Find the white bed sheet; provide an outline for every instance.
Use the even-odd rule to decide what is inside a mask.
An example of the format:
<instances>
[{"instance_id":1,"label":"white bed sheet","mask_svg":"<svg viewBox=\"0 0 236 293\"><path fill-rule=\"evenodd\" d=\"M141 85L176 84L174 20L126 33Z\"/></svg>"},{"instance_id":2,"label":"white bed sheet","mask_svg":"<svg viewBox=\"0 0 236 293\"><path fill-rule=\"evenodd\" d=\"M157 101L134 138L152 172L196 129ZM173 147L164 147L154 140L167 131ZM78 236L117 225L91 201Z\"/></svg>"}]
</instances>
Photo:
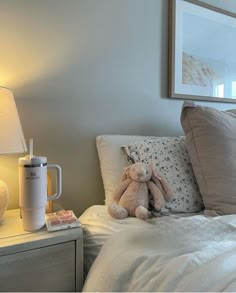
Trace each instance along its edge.
<instances>
[{"instance_id":1,"label":"white bed sheet","mask_svg":"<svg viewBox=\"0 0 236 293\"><path fill-rule=\"evenodd\" d=\"M172 222L184 217L190 217L195 215L199 215L202 213L194 214L186 214L188 213L174 214L150 219L146 221L131 217L125 219L119 220L113 218L108 214L107 210L107 206L103 205L95 205L88 208L79 218L80 222L81 222L84 234L84 272L86 276L93 263L100 251L103 245L110 236L117 232L120 232L128 228L147 227L157 226L164 222Z\"/></svg>"}]
</instances>

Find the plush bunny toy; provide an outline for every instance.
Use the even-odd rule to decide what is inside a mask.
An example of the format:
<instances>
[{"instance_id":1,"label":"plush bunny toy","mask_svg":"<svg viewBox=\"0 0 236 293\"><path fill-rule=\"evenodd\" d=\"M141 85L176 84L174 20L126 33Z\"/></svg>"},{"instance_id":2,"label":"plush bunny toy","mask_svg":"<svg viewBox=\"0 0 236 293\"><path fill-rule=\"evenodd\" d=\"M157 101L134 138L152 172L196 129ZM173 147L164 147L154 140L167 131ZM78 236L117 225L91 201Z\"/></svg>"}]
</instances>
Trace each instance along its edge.
<instances>
[{"instance_id":1,"label":"plush bunny toy","mask_svg":"<svg viewBox=\"0 0 236 293\"><path fill-rule=\"evenodd\" d=\"M113 199L112 203L108 205L108 211L111 216L115 218L120 219L130 216L136 217L144 220L150 218L152 214L148 211L149 203L149 190L153 197L155 209L159 211L165 206L165 201L172 199L172 192L168 184L164 178L162 178L152 166L151 164L147 164L139 162L137 162L125 168L121 180L121 182L113 194Z\"/></svg>"}]
</instances>

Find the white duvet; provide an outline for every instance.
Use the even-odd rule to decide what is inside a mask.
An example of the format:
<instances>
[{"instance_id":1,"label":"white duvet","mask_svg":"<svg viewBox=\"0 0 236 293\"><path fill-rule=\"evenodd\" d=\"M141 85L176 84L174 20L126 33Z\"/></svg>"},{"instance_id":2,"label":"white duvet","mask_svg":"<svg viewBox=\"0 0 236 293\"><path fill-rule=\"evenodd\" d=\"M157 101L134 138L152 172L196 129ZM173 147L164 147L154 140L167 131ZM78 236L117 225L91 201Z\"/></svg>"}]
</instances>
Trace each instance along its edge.
<instances>
[{"instance_id":1,"label":"white duvet","mask_svg":"<svg viewBox=\"0 0 236 293\"><path fill-rule=\"evenodd\" d=\"M90 207L81 215L79 219L82 225L84 236L84 272L86 276L91 266L99 253L101 248L105 242L109 237L115 233L122 231L128 227L132 229L141 226L146 227L155 225L159 225L160 218L153 218L147 221L143 221L139 219L130 217L122 220L118 220L113 218L108 214L107 210L107 206L103 205L95 205ZM177 220L180 216L181 217L191 216L193 214L180 214L167 217L165 217L165 222L170 220L170 218Z\"/></svg>"},{"instance_id":2,"label":"white duvet","mask_svg":"<svg viewBox=\"0 0 236 293\"><path fill-rule=\"evenodd\" d=\"M150 291L183 291L187 292L206 291L211 292L236 291L236 216L232 215L212 218L208 218L202 215L193 216L184 218L172 217L163 217L152 220L148 223L136 222L136 225L127 226L115 233L106 240L90 270L84 286L83 291L103 292L120 291Z\"/></svg>"}]
</instances>

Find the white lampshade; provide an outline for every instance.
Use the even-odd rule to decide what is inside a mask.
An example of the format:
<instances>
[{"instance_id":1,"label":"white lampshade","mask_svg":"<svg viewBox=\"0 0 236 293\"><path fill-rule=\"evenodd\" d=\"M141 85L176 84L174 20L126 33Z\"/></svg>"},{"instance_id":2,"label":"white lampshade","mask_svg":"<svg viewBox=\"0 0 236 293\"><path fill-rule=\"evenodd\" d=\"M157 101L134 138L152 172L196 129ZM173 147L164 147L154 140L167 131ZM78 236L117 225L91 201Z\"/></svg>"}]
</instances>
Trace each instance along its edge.
<instances>
[{"instance_id":1,"label":"white lampshade","mask_svg":"<svg viewBox=\"0 0 236 293\"><path fill-rule=\"evenodd\" d=\"M10 90L6 88L0 87L0 154L5 154L22 153L27 151L27 147L25 141L21 125L16 106L13 94ZM8 194L8 190L6 184L0 180L0 222L7 207L9 195Z\"/></svg>"},{"instance_id":2,"label":"white lampshade","mask_svg":"<svg viewBox=\"0 0 236 293\"><path fill-rule=\"evenodd\" d=\"M0 154L22 153L27 151L27 149L22 129L15 102L14 97L12 91L6 88L0 87Z\"/></svg>"}]
</instances>

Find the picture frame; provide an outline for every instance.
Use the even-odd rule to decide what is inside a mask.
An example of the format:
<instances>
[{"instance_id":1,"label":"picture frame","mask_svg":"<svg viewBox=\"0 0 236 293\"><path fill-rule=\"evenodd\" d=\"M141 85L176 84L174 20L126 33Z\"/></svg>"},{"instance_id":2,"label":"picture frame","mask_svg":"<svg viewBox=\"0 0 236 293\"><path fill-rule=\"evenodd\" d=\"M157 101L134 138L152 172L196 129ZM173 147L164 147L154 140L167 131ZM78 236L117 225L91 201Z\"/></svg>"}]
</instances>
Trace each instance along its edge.
<instances>
[{"instance_id":1,"label":"picture frame","mask_svg":"<svg viewBox=\"0 0 236 293\"><path fill-rule=\"evenodd\" d=\"M169 0L169 97L173 98L222 102L236 103L236 14L232 12L213 6L197 0Z\"/></svg>"}]
</instances>

